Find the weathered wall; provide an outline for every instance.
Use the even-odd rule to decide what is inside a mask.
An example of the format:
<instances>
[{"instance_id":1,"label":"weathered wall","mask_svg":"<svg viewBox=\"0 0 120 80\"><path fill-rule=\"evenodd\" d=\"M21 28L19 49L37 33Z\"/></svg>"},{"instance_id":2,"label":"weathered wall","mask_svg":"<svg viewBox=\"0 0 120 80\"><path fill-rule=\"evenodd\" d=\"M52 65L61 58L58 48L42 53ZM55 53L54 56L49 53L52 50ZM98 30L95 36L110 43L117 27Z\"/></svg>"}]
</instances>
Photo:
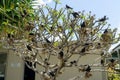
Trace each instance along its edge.
<instances>
[{"instance_id":1,"label":"weathered wall","mask_svg":"<svg viewBox=\"0 0 120 80\"><path fill-rule=\"evenodd\" d=\"M9 53L7 57L7 63L6 72L6 76L5 80L23 80L24 74L24 62L21 60L23 59L21 59L10 51L9 52L7 51ZM78 71L77 69L73 67L74 68L65 68L61 71L64 71L64 73L60 75L59 75L57 80L69 80L69 79L74 77L75 76L79 76L83 77L79 80L84 80L84 73L78 72ZM79 61L79 65L88 64L96 64L100 63L100 61L96 61L94 60L98 59L99 56L97 55L87 55L82 57L81 57ZM89 79L87 80L106 80L106 73L97 71L91 73L94 75ZM57 62L55 63L59 62L58 61L55 57L51 57L51 63ZM76 56L71 57L69 61L71 61L78 58L79 55L74 55ZM35 79L36 80L40 80L40 77L37 73ZM38 66L36 67L39 68L40 70L42 69L43 71L43 68L42 68ZM94 68L96 67L92 67L92 69L96 69ZM99 67L100 70L102 68L100 67ZM96 68L97 69L99 68L98 67Z\"/></svg>"},{"instance_id":2,"label":"weathered wall","mask_svg":"<svg viewBox=\"0 0 120 80\"><path fill-rule=\"evenodd\" d=\"M7 61L6 72L6 76L5 80L23 80L23 77L24 73L23 75L24 71L24 65L22 60L17 56L10 51L7 53L9 53L7 57Z\"/></svg>"},{"instance_id":3,"label":"weathered wall","mask_svg":"<svg viewBox=\"0 0 120 80\"><path fill-rule=\"evenodd\" d=\"M79 80L84 80L84 73L79 72L77 68L73 67L71 68L65 68L63 69L64 73L58 76L57 80L69 80L69 79L74 77L77 76L81 76L81 79ZM87 55L82 57L81 56L79 63L79 65L83 64L81 65L86 64L99 64L100 63L99 59L98 61L94 61L96 60L101 56L95 55ZM87 80L107 80L106 77L106 72L95 71L91 73L94 75L89 79ZM55 57L52 57L51 59L51 63L54 62L58 62L57 58L56 60ZM71 61L78 58L78 55L76 55L74 56L69 60ZM40 80L40 77L37 73L36 76L36 80ZM103 69L100 67L92 67L92 69ZM43 69L41 67L37 66L39 69Z\"/></svg>"}]
</instances>

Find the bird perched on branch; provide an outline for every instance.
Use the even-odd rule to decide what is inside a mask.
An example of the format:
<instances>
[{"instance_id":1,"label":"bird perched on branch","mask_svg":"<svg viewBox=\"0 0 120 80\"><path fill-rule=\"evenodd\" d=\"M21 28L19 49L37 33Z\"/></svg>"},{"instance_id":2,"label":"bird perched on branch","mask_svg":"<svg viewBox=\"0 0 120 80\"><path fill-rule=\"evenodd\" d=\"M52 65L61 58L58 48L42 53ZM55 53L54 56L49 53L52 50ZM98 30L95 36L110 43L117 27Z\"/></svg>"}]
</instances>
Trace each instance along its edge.
<instances>
[{"instance_id":1,"label":"bird perched on branch","mask_svg":"<svg viewBox=\"0 0 120 80\"><path fill-rule=\"evenodd\" d=\"M113 59L111 59L110 62L113 63L116 61Z\"/></svg>"},{"instance_id":2,"label":"bird perched on branch","mask_svg":"<svg viewBox=\"0 0 120 80\"><path fill-rule=\"evenodd\" d=\"M105 15L104 17L98 20L97 22L103 22L107 20L108 19Z\"/></svg>"},{"instance_id":3,"label":"bird perched on branch","mask_svg":"<svg viewBox=\"0 0 120 80\"><path fill-rule=\"evenodd\" d=\"M83 45L85 46L81 49L80 53L84 53L89 50L90 46L92 45L90 44L86 45Z\"/></svg>"},{"instance_id":4,"label":"bird perched on branch","mask_svg":"<svg viewBox=\"0 0 120 80\"><path fill-rule=\"evenodd\" d=\"M117 64L117 61L113 59L110 59L110 63L108 65L108 70L109 68L114 69L116 64Z\"/></svg>"},{"instance_id":5,"label":"bird perched on branch","mask_svg":"<svg viewBox=\"0 0 120 80\"><path fill-rule=\"evenodd\" d=\"M110 42L112 38L110 30L109 32L108 29L105 29L105 30L101 36L101 40L104 42Z\"/></svg>"},{"instance_id":6,"label":"bird perched on branch","mask_svg":"<svg viewBox=\"0 0 120 80\"><path fill-rule=\"evenodd\" d=\"M58 56L60 59L63 58L64 54L63 51L60 51L58 54Z\"/></svg>"},{"instance_id":7,"label":"bird perched on branch","mask_svg":"<svg viewBox=\"0 0 120 80\"><path fill-rule=\"evenodd\" d=\"M29 33L29 38L31 41L34 37L35 39L35 34L33 33Z\"/></svg>"},{"instance_id":8,"label":"bird perched on branch","mask_svg":"<svg viewBox=\"0 0 120 80\"><path fill-rule=\"evenodd\" d=\"M99 55L104 56L106 54L103 52Z\"/></svg>"},{"instance_id":9,"label":"bird perched on branch","mask_svg":"<svg viewBox=\"0 0 120 80\"><path fill-rule=\"evenodd\" d=\"M67 5L66 4L66 9L73 9L73 8Z\"/></svg>"},{"instance_id":10,"label":"bird perched on branch","mask_svg":"<svg viewBox=\"0 0 120 80\"><path fill-rule=\"evenodd\" d=\"M102 35L103 39L107 40L108 37L110 40L110 37L108 29L105 29Z\"/></svg>"},{"instance_id":11,"label":"bird perched on branch","mask_svg":"<svg viewBox=\"0 0 120 80\"><path fill-rule=\"evenodd\" d=\"M101 43L97 43L96 46L97 49L100 49L101 47Z\"/></svg>"},{"instance_id":12,"label":"bird perched on branch","mask_svg":"<svg viewBox=\"0 0 120 80\"><path fill-rule=\"evenodd\" d=\"M50 71L48 74L52 77L56 76L55 75L55 72L54 71Z\"/></svg>"},{"instance_id":13,"label":"bird perched on branch","mask_svg":"<svg viewBox=\"0 0 120 80\"><path fill-rule=\"evenodd\" d=\"M85 74L85 78L88 78L92 76L91 72L91 68L88 64L86 70L85 68L86 73Z\"/></svg>"},{"instance_id":14,"label":"bird perched on branch","mask_svg":"<svg viewBox=\"0 0 120 80\"><path fill-rule=\"evenodd\" d=\"M33 36L35 34L33 33L29 33L29 35Z\"/></svg>"},{"instance_id":15,"label":"bird perched on branch","mask_svg":"<svg viewBox=\"0 0 120 80\"><path fill-rule=\"evenodd\" d=\"M73 61L71 61L70 64L73 65L77 66L77 61L75 60Z\"/></svg>"},{"instance_id":16,"label":"bird perched on branch","mask_svg":"<svg viewBox=\"0 0 120 80\"><path fill-rule=\"evenodd\" d=\"M85 71L90 72L91 70L91 68L88 64L85 70Z\"/></svg>"},{"instance_id":17,"label":"bird perched on branch","mask_svg":"<svg viewBox=\"0 0 120 80\"><path fill-rule=\"evenodd\" d=\"M91 67L88 65L80 65L82 66L78 69L81 70L79 71L86 72L84 71L89 72L91 71Z\"/></svg>"},{"instance_id":18,"label":"bird perched on branch","mask_svg":"<svg viewBox=\"0 0 120 80\"><path fill-rule=\"evenodd\" d=\"M9 33L7 35L8 40L8 44L11 45L13 44L14 40L14 35L13 35Z\"/></svg>"},{"instance_id":19,"label":"bird perched on branch","mask_svg":"<svg viewBox=\"0 0 120 80\"><path fill-rule=\"evenodd\" d=\"M108 29L105 29L104 33L107 33L108 31Z\"/></svg>"},{"instance_id":20,"label":"bird perched on branch","mask_svg":"<svg viewBox=\"0 0 120 80\"><path fill-rule=\"evenodd\" d=\"M28 45L26 46L29 51L32 51L32 49L30 45Z\"/></svg>"},{"instance_id":21,"label":"bird perched on branch","mask_svg":"<svg viewBox=\"0 0 120 80\"><path fill-rule=\"evenodd\" d=\"M79 13L77 12L73 12L72 14L74 18L77 18L79 15Z\"/></svg>"},{"instance_id":22,"label":"bird perched on branch","mask_svg":"<svg viewBox=\"0 0 120 80\"><path fill-rule=\"evenodd\" d=\"M13 35L9 33L8 33L7 37L10 38L14 38L14 35Z\"/></svg>"},{"instance_id":23,"label":"bird perched on branch","mask_svg":"<svg viewBox=\"0 0 120 80\"><path fill-rule=\"evenodd\" d=\"M87 50L86 49L85 47L83 48L82 49L80 52L83 53Z\"/></svg>"},{"instance_id":24,"label":"bird perched on branch","mask_svg":"<svg viewBox=\"0 0 120 80\"><path fill-rule=\"evenodd\" d=\"M85 28L86 26L85 22L84 21L81 25L81 28Z\"/></svg>"},{"instance_id":25,"label":"bird perched on branch","mask_svg":"<svg viewBox=\"0 0 120 80\"><path fill-rule=\"evenodd\" d=\"M89 26L88 25L88 20L83 21L80 25L81 26L80 31L81 40L83 41L87 40L88 37L91 32L91 30Z\"/></svg>"}]
</instances>

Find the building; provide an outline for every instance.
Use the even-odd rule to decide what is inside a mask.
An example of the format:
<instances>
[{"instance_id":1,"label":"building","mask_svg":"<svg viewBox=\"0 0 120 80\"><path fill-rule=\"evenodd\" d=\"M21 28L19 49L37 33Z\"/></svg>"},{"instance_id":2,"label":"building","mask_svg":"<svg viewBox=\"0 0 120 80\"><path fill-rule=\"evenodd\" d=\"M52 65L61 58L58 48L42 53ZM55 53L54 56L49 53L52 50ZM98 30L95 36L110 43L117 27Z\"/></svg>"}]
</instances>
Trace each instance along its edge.
<instances>
[{"instance_id":1,"label":"building","mask_svg":"<svg viewBox=\"0 0 120 80\"><path fill-rule=\"evenodd\" d=\"M8 50L0 49L0 80L41 80L39 75L34 73L31 69L27 68L24 64L24 62L20 57L16 56L13 52ZM75 77L73 76L78 76L82 78L85 75L82 73L78 72L78 70L77 69L73 67L71 71L71 68L64 69L65 73L61 74L63 75L58 76L58 79L56 80L71 80L69 79ZM80 64L85 64L90 63L88 64L93 64L93 63L97 64L101 61L94 61L99 57L101 56L97 55L88 55L90 54L87 55L82 57L79 63ZM93 75L89 80L107 80L106 76L106 72L97 71L93 71L95 72L92 72L92 76ZM92 69L105 69L102 67L92 67ZM79 56L77 55L74 56L70 59L73 60L77 57ZM55 58L52 58L51 61L54 62L55 60ZM38 68L40 67L38 66L37 66ZM81 78L80 80L82 80Z\"/></svg>"},{"instance_id":2,"label":"building","mask_svg":"<svg viewBox=\"0 0 120 80\"><path fill-rule=\"evenodd\" d=\"M106 57L106 62L108 62L113 59L114 61L115 59L115 65L113 69L112 68L113 73L109 73L108 71L108 80L120 80L120 44L118 45L114 48L112 49L110 53L111 53L111 57L107 58ZM110 74L110 75L109 76L109 74Z\"/></svg>"},{"instance_id":3,"label":"building","mask_svg":"<svg viewBox=\"0 0 120 80\"><path fill-rule=\"evenodd\" d=\"M120 63L120 44L119 44L114 48L112 49L111 54L112 55L111 58L118 60L119 65Z\"/></svg>"}]
</instances>

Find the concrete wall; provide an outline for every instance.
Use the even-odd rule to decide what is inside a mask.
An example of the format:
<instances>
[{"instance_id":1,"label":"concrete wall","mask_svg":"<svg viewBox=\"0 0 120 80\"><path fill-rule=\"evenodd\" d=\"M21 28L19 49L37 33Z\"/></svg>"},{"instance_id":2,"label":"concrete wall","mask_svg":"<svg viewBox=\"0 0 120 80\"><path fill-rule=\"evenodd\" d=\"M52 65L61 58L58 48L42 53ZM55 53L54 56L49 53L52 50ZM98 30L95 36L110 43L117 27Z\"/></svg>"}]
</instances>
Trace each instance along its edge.
<instances>
[{"instance_id":1,"label":"concrete wall","mask_svg":"<svg viewBox=\"0 0 120 80\"><path fill-rule=\"evenodd\" d=\"M85 79L84 76L85 73L79 72L77 68L73 67L71 68L65 68L61 71L63 71L63 74L59 75L57 79L58 80L69 80L74 77L76 76L80 76L81 78L78 80L84 80ZM96 61L100 56L96 55L87 55L82 57L81 56L79 63L79 65L90 64L99 64L100 62L100 60ZM87 80L107 80L106 76L106 72L95 71L91 73L94 75L89 79ZM55 62L59 62L58 61L55 57L51 57L51 63ZM79 55L76 55L71 58L70 57L70 61L77 59ZM103 69L105 68L97 67L92 67L93 71L95 69ZM36 74L36 80L40 80L40 75ZM37 66L40 70L44 69L39 66Z\"/></svg>"},{"instance_id":2,"label":"concrete wall","mask_svg":"<svg viewBox=\"0 0 120 80\"><path fill-rule=\"evenodd\" d=\"M7 58L7 62L6 73L5 80L23 80L24 76L24 62L19 57L12 53L14 52L11 51L7 51L8 55ZM57 80L69 80L69 79L74 77L75 76L79 76L82 78L79 80L84 80L84 73L79 72L75 67L71 68L65 68L62 70L64 73L58 76ZM88 64L97 64L101 62L99 61L95 61L101 56L95 55L87 55L82 57L81 57L79 61L79 65ZM94 71L96 72L92 72L93 76L89 79L87 80L107 80L106 77L106 73L104 72ZM53 62L57 63L58 61L55 57L51 57L50 59L51 63L55 63ZM76 56L71 57L69 61L71 61L78 58L79 55L74 55ZM36 74L35 80L41 80L40 77L40 75ZM43 68L41 68L41 67L37 65L37 67L39 70L43 70ZM92 69L97 69L99 68L97 67L92 67ZM99 67L100 70L102 68L100 67Z\"/></svg>"},{"instance_id":3,"label":"concrete wall","mask_svg":"<svg viewBox=\"0 0 120 80\"><path fill-rule=\"evenodd\" d=\"M7 57L7 62L6 71L6 75L5 80L23 80L24 74L23 75L24 71L24 66L23 62L19 57L14 54L12 54L14 53L10 51L7 53L9 53Z\"/></svg>"}]
</instances>

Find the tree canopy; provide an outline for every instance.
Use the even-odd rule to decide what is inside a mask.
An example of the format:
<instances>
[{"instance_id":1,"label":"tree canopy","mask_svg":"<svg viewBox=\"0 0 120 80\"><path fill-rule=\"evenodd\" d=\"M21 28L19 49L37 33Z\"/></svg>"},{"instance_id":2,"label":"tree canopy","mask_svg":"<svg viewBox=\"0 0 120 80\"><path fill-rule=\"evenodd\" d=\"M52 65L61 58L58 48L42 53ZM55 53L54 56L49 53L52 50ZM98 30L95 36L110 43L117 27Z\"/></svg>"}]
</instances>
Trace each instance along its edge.
<instances>
[{"instance_id":1,"label":"tree canopy","mask_svg":"<svg viewBox=\"0 0 120 80\"><path fill-rule=\"evenodd\" d=\"M38 9L33 9L31 0L12 0L8 1L6 0L2 0L0 6L0 18L1 16L0 25L0 31L1 47L6 48L10 50L12 50L18 55L25 61L26 61L26 65L31 69L43 76L44 80L56 80L57 75L60 73L62 68L66 67L70 67L74 65L79 67L78 70L85 72L86 72L86 76L88 79L90 75L91 76L90 72L91 70L90 65L86 65L82 66L78 65L79 58L88 54L100 55L105 56L109 56L106 54L111 45L119 41L119 37L120 36L116 37L116 33L117 29L112 29L110 28L110 24L107 23L108 17L106 16L101 17L103 18L96 19L96 15L91 12L79 11L74 11L73 8L68 5L65 5L65 6L61 8L57 8L57 5L59 5L59 1L55 0L55 4L54 8L53 8L48 5L43 6L39 6ZM59 61L58 63L52 64L49 61L51 57L51 56L55 56ZM70 62L69 60L74 54L79 54L78 59L74 59L76 60ZM44 68L44 72L38 70L35 66L35 64L42 66ZM32 66L28 64L28 62L32 62ZM40 54L43 53L45 57L44 57Z\"/></svg>"}]
</instances>

